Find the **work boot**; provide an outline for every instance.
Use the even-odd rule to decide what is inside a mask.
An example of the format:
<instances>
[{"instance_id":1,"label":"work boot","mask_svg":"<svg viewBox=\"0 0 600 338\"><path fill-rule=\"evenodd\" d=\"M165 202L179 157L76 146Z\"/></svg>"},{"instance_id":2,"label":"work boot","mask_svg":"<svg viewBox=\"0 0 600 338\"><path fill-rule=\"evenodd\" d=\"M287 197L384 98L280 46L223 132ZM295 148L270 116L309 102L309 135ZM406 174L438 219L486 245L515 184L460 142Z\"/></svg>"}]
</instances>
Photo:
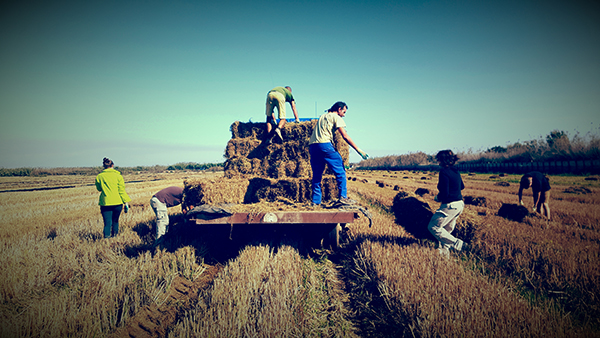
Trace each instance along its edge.
<instances>
[{"instance_id":1,"label":"work boot","mask_svg":"<svg viewBox=\"0 0 600 338\"><path fill-rule=\"evenodd\" d=\"M281 133L280 128L276 128L275 130L275 134L281 139L282 142L283 140L283 138Z\"/></svg>"},{"instance_id":2,"label":"work boot","mask_svg":"<svg viewBox=\"0 0 600 338\"><path fill-rule=\"evenodd\" d=\"M464 243L461 239L457 239L457 241L451 246L457 251L461 251L463 248Z\"/></svg>"},{"instance_id":3,"label":"work boot","mask_svg":"<svg viewBox=\"0 0 600 338\"><path fill-rule=\"evenodd\" d=\"M357 202L351 199L346 197L343 197L338 200L338 202L339 204L344 205L355 205Z\"/></svg>"}]
</instances>

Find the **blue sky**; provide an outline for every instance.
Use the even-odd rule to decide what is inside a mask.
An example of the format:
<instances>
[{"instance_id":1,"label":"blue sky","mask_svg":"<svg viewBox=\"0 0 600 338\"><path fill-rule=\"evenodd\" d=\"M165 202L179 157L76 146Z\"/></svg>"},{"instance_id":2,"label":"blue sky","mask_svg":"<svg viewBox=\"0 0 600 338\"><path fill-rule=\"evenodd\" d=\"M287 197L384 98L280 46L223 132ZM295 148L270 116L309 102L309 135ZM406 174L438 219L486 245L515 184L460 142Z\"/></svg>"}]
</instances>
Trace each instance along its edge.
<instances>
[{"instance_id":1,"label":"blue sky","mask_svg":"<svg viewBox=\"0 0 600 338\"><path fill-rule=\"evenodd\" d=\"M574 1L246 1L109 1L11 1L0 4L0 168L101 166L103 156L111 158L117 166L163 165L181 162L221 162L234 120L263 122L266 93L274 86L292 86L300 117L316 117L339 99L350 106L345 119L350 137L372 157L421 151L432 154L442 149L461 151L485 149L538 138L557 128L573 135L600 132L600 7L592 2ZM359 156L351 150L351 162L359 162Z\"/></svg>"}]
</instances>

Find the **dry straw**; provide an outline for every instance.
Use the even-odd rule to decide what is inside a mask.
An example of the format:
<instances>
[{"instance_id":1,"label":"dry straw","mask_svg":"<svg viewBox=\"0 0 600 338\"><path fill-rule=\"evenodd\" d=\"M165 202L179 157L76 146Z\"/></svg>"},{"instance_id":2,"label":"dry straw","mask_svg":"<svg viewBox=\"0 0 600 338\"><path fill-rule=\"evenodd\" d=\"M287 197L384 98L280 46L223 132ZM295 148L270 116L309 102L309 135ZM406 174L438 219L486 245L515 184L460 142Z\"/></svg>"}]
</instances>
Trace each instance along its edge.
<instances>
[{"instance_id":1,"label":"dry straw","mask_svg":"<svg viewBox=\"0 0 600 338\"><path fill-rule=\"evenodd\" d=\"M214 205L221 204L248 204L262 202L274 202L284 200L301 204L311 202L311 180L295 178L279 179L274 179L259 177L252 178L234 178L204 179L185 182L184 193L184 206L196 206L204 204ZM336 179L331 176L325 176L322 181L323 202L326 203L337 199L339 195Z\"/></svg>"},{"instance_id":2,"label":"dry straw","mask_svg":"<svg viewBox=\"0 0 600 338\"><path fill-rule=\"evenodd\" d=\"M231 125L232 138L228 143L225 150L226 161L224 168L225 177L231 178L236 177L251 177L258 176L282 179L288 177L307 178L312 176L309 160L309 147L308 143L313 129L316 124L316 120L305 122L289 123L282 129L283 143L279 142L276 137L274 143L269 144L266 139L266 123L245 123L237 121ZM339 133L335 133L333 144L342 157L344 164L349 164L349 147ZM331 174L329 168L326 173Z\"/></svg>"},{"instance_id":3,"label":"dry straw","mask_svg":"<svg viewBox=\"0 0 600 338\"><path fill-rule=\"evenodd\" d=\"M335 270L330 262L317 263L310 260L302 259L296 250L288 246L281 246L276 251L267 246L249 246L242 251L238 257L227 265L214 281L213 286L199 300L200 304L186 315L182 321L173 329L173 336L182 337L310 337L355 337L352 323L346 319L347 311L344 305L347 299Z\"/></svg>"}]
</instances>

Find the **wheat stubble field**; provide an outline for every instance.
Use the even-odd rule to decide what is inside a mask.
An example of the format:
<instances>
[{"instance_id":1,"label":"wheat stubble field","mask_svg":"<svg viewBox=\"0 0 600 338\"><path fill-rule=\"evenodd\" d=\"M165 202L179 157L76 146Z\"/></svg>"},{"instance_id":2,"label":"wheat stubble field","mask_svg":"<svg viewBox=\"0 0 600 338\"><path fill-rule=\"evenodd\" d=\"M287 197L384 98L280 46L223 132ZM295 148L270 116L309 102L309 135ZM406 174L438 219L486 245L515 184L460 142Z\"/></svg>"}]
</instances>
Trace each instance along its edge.
<instances>
[{"instance_id":1,"label":"wheat stubble field","mask_svg":"<svg viewBox=\"0 0 600 338\"><path fill-rule=\"evenodd\" d=\"M420 199L435 209L437 174L428 172L350 171L349 194L373 213L373 226L362 216L349 226L343 247L335 251L304 248L299 239L270 237L230 245L228 229L202 229L186 226L177 207L172 209L172 225L163 248L152 248L153 213L148 201L155 192L170 185L183 186L184 180L223 173L172 173L125 176L127 193L132 197L130 213L121 215L120 236L106 240L102 238L102 223L92 176L63 176L40 178L0 178L0 247L2 258L0 277L2 337L346 337L600 337L600 183L577 176L551 176L551 222L532 214L518 222L497 215L503 203L517 203L518 179L517 175L463 174L466 187L462 195L478 198L478 205L468 204L455 232L469 243L469 251L452 255L449 260L440 256L431 242L415 238L400 225L392 210L396 194L400 191L412 194L422 188ZM531 208L532 198L527 192L524 201Z\"/></svg>"}]
</instances>

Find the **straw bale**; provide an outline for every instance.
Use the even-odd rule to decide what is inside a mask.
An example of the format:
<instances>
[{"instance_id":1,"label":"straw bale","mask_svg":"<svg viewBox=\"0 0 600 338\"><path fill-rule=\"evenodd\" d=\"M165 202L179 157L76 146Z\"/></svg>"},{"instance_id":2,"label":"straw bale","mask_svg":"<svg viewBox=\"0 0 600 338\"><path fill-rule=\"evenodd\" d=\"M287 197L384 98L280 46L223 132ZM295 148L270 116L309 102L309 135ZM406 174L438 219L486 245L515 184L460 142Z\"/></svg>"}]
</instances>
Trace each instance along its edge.
<instances>
[{"instance_id":1,"label":"straw bale","mask_svg":"<svg viewBox=\"0 0 600 338\"><path fill-rule=\"evenodd\" d=\"M487 206L487 199L484 197L464 196L464 202L466 205L483 206Z\"/></svg>"},{"instance_id":2,"label":"straw bale","mask_svg":"<svg viewBox=\"0 0 600 338\"><path fill-rule=\"evenodd\" d=\"M225 177L251 177L255 176L277 178L295 177L300 178L310 177L313 173L310 169L309 140L317 120L298 123L287 123L282 130L283 143L278 142L276 137L274 143L270 144L264 142L266 123L244 123L237 121L231 125L232 137L225 150ZM342 157L346 166L349 160L349 147L340 134L336 132L333 144ZM334 174L329 167L325 171L325 175ZM247 160L251 160L250 165Z\"/></svg>"},{"instance_id":3,"label":"straw bale","mask_svg":"<svg viewBox=\"0 0 600 338\"><path fill-rule=\"evenodd\" d=\"M428 230L427 226L433 216L433 212L427 203L418 196L414 194L402 191L400 191L394 198L392 208L396 218L396 223L404 227L404 229L418 239L429 239L435 242L435 239Z\"/></svg>"},{"instance_id":4,"label":"straw bale","mask_svg":"<svg viewBox=\"0 0 600 338\"><path fill-rule=\"evenodd\" d=\"M243 203L248 187L249 183L248 179L234 178L221 178L219 179L205 179L189 181L184 181L183 203L184 207L189 206L196 206L204 204L209 204L213 205L225 203Z\"/></svg>"},{"instance_id":5,"label":"straw bale","mask_svg":"<svg viewBox=\"0 0 600 338\"><path fill-rule=\"evenodd\" d=\"M300 159L296 161L297 163L296 171L294 176L298 178L308 178L312 177L312 169L308 160L306 160Z\"/></svg>"},{"instance_id":6,"label":"straw bale","mask_svg":"<svg viewBox=\"0 0 600 338\"><path fill-rule=\"evenodd\" d=\"M235 121L230 128L232 135L232 139L241 138L245 138L250 137L254 138L261 139L265 136L266 130L266 123L258 123L248 122L246 123L238 121Z\"/></svg>"},{"instance_id":7,"label":"straw bale","mask_svg":"<svg viewBox=\"0 0 600 338\"><path fill-rule=\"evenodd\" d=\"M295 203L310 203L312 199L311 179L299 179L295 178L281 179L278 180L260 177L256 177L249 180L249 184L245 199L245 203L257 203L262 201L273 202L280 200L284 198ZM323 177L322 186L323 196L322 201L327 202L335 200L339 197L339 192L335 178L332 176Z\"/></svg>"},{"instance_id":8,"label":"straw bale","mask_svg":"<svg viewBox=\"0 0 600 338\"><path fill-rule=\"evenodd\" d=\"M504 218L518 222L522 222L525 217L529 215L529 210L525 207L520 205L514 204L503 203L501 207L498 212L499 216Z\"/></svg>"},{"instance_id":9,"label":"straw bale","mask_svg":"<svg viewBox=\"0 0 600 338\"><path fill-rule=\"evenodd\" d=\"M432 192L428 189L424 188L418 188L417 190L416 188L415 194L419 195L420 196L427 195L425 194L429 194Z\"/></svg>"},{"instance_id":10,"label":"straw bale","mask_svg":"<svg viewBox=\"0 0 600 338\"><path fill-rule=\"evenodd\" d=\"M261 145L261 141L255 138L247 138L239 138L231 139L227 144L225 152L225 158L242 157L261 157L256 155L252 156L254 151Z\"/></svg>"},{"instance_id":11,"label":"straw bale","mask_svg":"<svg viewBox=\"0 0 600 338\"><path fill-rule=\"evenodd\" d=\"M230 172L238 173L242 175L246 175L253 174L252 162L248 159L244 157L235 157L225 162L224 170L226 177L230 178L231 176L227 174Z\"/></svg>"}]
</instances>

